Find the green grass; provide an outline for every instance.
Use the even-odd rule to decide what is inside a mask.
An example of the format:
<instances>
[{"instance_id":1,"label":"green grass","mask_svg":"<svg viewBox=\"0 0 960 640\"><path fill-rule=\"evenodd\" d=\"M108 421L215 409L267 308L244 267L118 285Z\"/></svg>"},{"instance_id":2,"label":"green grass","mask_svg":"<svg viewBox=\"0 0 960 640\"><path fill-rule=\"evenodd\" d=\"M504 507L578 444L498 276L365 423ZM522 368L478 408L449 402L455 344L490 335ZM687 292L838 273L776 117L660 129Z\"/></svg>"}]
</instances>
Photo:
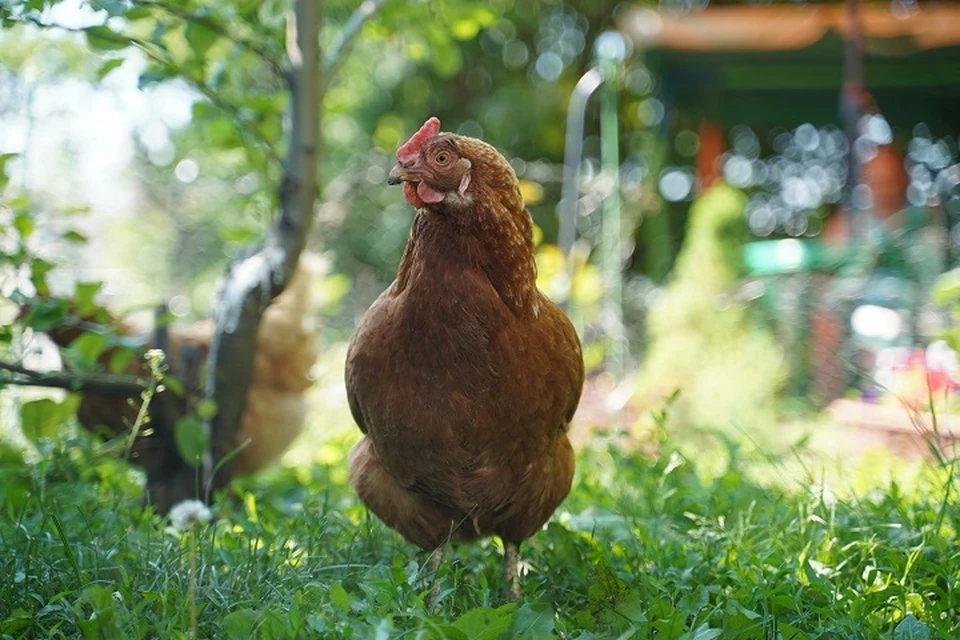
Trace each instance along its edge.
<instances>
[{"instance_id":1,"label":"green grass","mask_svg":"<svg viewBox=\"0 0 960 640\"><path fill-rule=\"evenodd\" d=\"M709 440L700 442L696 461L663 444L656 459L601 449L582 453L573 492L546 528L523 547L525 600L515 605L501 603L501 553L495 541L455 548L440 570L440 611L427 608L426 557L365 513L346 483L344 461L351 438L326 442L318 456L330 462L275 470L237 486L215 506L215 521L185 533L138 506L140 477L119 461L102 457L87 438L73 437L49 446L31 463L8 447L0 457L0 638L186 638L190 633L191 546L195 545L198 638L607 638L708 639L892 638L896 640L960 637L960 548L955 535L960 514L952 478L942 466L914 467L909 490L876 474L879 457L846 469L844 490L811 489L813 479L787 465Z\"/></svg>"}]
</instances>

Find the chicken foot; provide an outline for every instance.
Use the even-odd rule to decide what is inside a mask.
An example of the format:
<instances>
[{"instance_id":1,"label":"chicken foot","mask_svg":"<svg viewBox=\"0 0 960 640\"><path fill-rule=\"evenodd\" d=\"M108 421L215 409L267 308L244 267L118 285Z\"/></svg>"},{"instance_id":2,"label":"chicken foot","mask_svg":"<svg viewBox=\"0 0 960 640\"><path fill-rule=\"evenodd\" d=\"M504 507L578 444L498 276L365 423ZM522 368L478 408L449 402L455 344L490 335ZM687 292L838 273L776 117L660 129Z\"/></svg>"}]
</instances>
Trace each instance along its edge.
<instances>
[{"instance_id":1,"label":"chicken foot","mask_svg":"<svg viewBox=\"0 0 960 640\"><path fill-rule=\"evenodd\" d=\"M504 568L505 586L508 596L508 600L512 602L520 600L522 596L522 590L519 579L518 567L519 559L519 545L514 543L504 541Z\"/></svg>"}]
</instances>

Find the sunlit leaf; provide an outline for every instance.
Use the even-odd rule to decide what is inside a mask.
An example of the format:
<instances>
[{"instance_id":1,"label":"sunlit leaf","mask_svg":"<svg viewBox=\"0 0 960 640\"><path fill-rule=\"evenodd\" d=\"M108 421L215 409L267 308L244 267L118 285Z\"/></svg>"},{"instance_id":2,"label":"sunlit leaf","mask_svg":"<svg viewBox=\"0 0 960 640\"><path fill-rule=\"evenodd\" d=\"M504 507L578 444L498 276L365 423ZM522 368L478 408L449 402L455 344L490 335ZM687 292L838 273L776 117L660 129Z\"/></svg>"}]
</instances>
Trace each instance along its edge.
<instances>
[{"instance_id":1,"label":"sunlit leaf","mask_svg":"<svg viewBox=\"0 0 960 640\"><path fill-rule=\"evenodd\" d=\"M111 353L108 364L108 369L110 373L117 374L125 372L129 364L136 354L136 350L129 348L114 348Z\"/></svg>"},{"instance_id":2,"label":"sunlit leaf","mask_svg":"<svg viewBox=\"0 0 960 640\"><path fill-rule=\"evenodd\" d=\"M469 40L474 38L479 32L480 28L480 24L475 20L467 18L454 21L451 25L451 31L455 38L462 40Z\"/></svg>"},{"instance_id":3,"label":"sunlit leaf","mask_svg":"<svg viewBox=\"0 0 960 640\"><path fill-rule=\"evenodd\" d=\"M78 244L87 243L87 236L75 230L72 230L67 232L62 236L64 240L73 243Z\"/></svg>"},{"instance_id":4,"label":"sunlit leaf","mask_svg":"<svg viewBox=\"0 0 960 640\"><path fill-rule=\"evenodd\" d=\"M35 228L34 222L30 215L24 212L20 212L14 216L13 225L20 235L21 240L25 240L31 236Z\"/></svg>"},{"instance_id":5,"label":"sunlit leaf","mask_svg":"<svg viewBox=\"0 0 960 640\"><path fill-rule=\"evenodd\" d=\"M95 51L115 51L124 49L128 47L130 43L128 38L104 26L96 26L85 29L88 45Z\"/></svg>"},{"instance_id":6,"label":"sunlit leaf","mask_svg":"<svg viewBox=\"0 0 960 640\"><path fill-rule=\"evenodd\" d=\"M22 608L19 608L12 611L8 617L2 622L0 622L0 633L13 635L17 632L30 626L33 624L34 616Z\"/></svg>"},{"instance_id":7,"label":"sunlit leaf","mask_svg":"<svg viewBox=\"0 0 960 640\"><path fill-rule=\"evenodd\" d=\"M49 295L49 288L46 279L47 274L54 268L53 264L37 257L30 261L31 281L39 294L44 296Z\"/></svg>"},{"instance_id":8,"label":"sunlit leaf","mask_svg":"<svg viewBox=\"0 0 960 640\"><path fill-rule=\"evenodd\" d=\"M704 623L695 629L685 634L679 640L713 640L723 634L722 629L714 628L710 628L707 623Z\"/></svg>"},{"instance_id":9,"label":"sunlit leaf","mask_svg":"<svg viewBox=\"0 0 960 640\"><path fill-rule=\"evenodd\" d=\"M105 63L100 66L96 73L96 77L101 80L111 72L119 67L123 64L124 60L123 58L115 58L106 61Z\"/></svg>"},{"instance_id":10,"label":"sunlit leaf","mask_svg":"<svg viewBox=\"0 0 960 640\"><path fill-rule=\"evenodd\" d=\"M107 347L108 339L106 335L95 333L83 333L71 343L69 349L75 356L81 364L88 368L93 368L99 357Z\"/></svg>"},{"instance_id":11,"label":"sunlit leaf","mask_svg":"<svg viewBox=\"0 0 960 640\"><path fill-rule=\"evenodd\" d=\"M191 48L194 56L199 59L204 58L207 52L217 40L219 36L216 32L204 24L196 20L192 20L187 23L185 31L185 37Z\"/></svg>"},{"instance_id":12,"label":"sunlit leaf","mask_svg":"<svg viewBox=\"0 0 960 640\"><path fill-rule=\"evenodd\" d=\"M6 165L9 161L17 156L17 154L11 153L2 153L0 156L0 184L2 184L5 177L5 169Z\"/></svg>"},{"instance_id":13,"label":"sunlit leaf","mask_svg":"<svg viewBox=\"0 0 960 640\"><path fill-rule=\"evenodd\" d=\"M74 299L76 305L77 313L83 316L88 316L93 314L97 307L95 301L95 297L102 288L103 282L78 282L75 284Z\"/></svg>"},{"instance_id":14,"label":"sunlit leaf","mask_svg":"<svg viewBox=\"0 0 960 640\"><path fill-rule=\"evenodd\" d=\"M217 413L217 402L206 398L199 401L195 409L198 417L204 420L211 420Z\"/></svg>"},{"instance_id":15,"label":"sunlit leaf","mask_svg":"<svg viewBox=\"0 0 960 640\"><path fill-rule=\"evenodd\" d=\"M237 130L237 126L236 122L224 116L208 122L205 127L206 134L212 143L224 149L229 149L243 146L243 140Z\"/></svg>"},{"instance_id":16,"label":"sunlit leaf","mask_svg":"<svg viewBox=\"0 0 960 640\"><path fill-rule=\"evenodd\" d=\"M47 439L55 437L60 427L70 415L69 407L48 398L23 403L20 408L21 427L23 435L32 442L37 443L42 439Z\"/></svg>"},{"instance_id":17,"label":"sunlit leaf","mask_svg":"<svg viewBox=\"0 0 960 640\"><path fill-rule=\"evenodd\" d=\"M141 6L137 6L125 12L124 16L125 20L130 21L141 20L154 17L152 13L147 7Z\"/></svg>"},{"instance_id":18,"label":"sunlit leaf","mask_svg":"<svg viewBox=\"0 0 960 640\"><path fill-rule=\"evenodd\" d=\"M185 462L195 467L199 466L208 447L209 439L203 424L200 420L193 416L187 415L177 421L174 430L174 440L178 451Z\"/></svg>"},{"instance_id":19,"label":"sunlit leaf","mask_svg":"<svg viewBox=\"0 0 960 640\"><path fill-rule=\"evenodd\" d=\"M348 294L352 286L352 281L346 274L338 273L334 273L322 279L320 285L320 298L319 302L323 307L328 309L337 307L338 303Z\"/></svg>"},{"instance_id":20,"label":"sunlit leaf","mask_svg":"<svg viewBox=\"0 0 960 640\"><path fill-rule=\"evenodd\" d=\"M350 611L353 600L349 594L341 585L337 584L331 587L330 592L331 601L337 609L345 613Z\"/></svg>"}]
</instances>

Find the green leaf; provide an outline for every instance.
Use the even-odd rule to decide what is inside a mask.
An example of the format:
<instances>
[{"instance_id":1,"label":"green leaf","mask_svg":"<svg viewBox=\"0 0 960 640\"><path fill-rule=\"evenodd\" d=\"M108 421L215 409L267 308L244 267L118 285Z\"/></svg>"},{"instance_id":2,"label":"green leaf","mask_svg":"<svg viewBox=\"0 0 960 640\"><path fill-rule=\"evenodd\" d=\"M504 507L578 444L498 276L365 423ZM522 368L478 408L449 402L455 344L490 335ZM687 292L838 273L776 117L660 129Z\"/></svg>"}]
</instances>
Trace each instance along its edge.
<instances>
[{"instance_id":1,"label":"green leaf","mask_svg":"<svg viewBox=\"0 0 960 640\"><path fill-rule=\"evenodd\" d=\"M77 312L80 316L90 316L96 311L97 306L94 300L96 295L103 288L103 282L77 282L75 286L74 296Z\"/></svg>"},{"instance_id":2,"label":"green leaf","mask_svg":"<svg viewBox=\"0 0 960 640\"><path fill-rule=\"evenodd\" d=\"M894 640L929 640L931 636L930 629L913 615L907 615L897 626L894 631Z\"/></svg>"},{"instance_id":3,"label":"green leaf","mask_svg":"<svg viewBox=\"0 0 960 640\"><path fill-rule=\"evenodd\" d=\"M232 640L246 640L251 637L251 632L260 617L257 611L250 609L243 609L232 612L223 619L223 628L226 633L226 637Z\"/></svg>"},{"instance_id":4,"label":"green leaf","mask_svg":"<svg viewBox=\"0 0 960 640\"><path fill-rule=\"evenodd\" d=\"M21 239L25 240L31 236L35 228L35 225L30 215L24 212L19 212L14 216L13 225L20 235Z\"/></svg>"},{"instance_id":5,"label":"green leaf","mask_svg":"<svg viewBox=\"0 0 960 640\"><path fill-rule=\"evenodd\" d=\"M11 153L2 153L0 156L0 177L5 177L5 167L8 161L18 156L17 154Z\"/></svg>"},{"instance_id":6,"label":"green leaf","mask_svg":"<svg viewBox=\"0 0 960 640\"><path fill-rule=\"evenodd\" d=\"M126 11L126 6L119 0L90 0L90 3L93 8L105 10L111 17L125 15Z\"/></svg>"},{"instance_id":7,"label":"green leaf","mask_svg":"<svg viewBox=\"0 0 960 640\"><path fill-rule=\"evenodd\" d=\"M208 51L217 40L219 36L216 32L207 26L195 20L190 20L186 26L184 35L192 50L194 55L198 59L203 59Z\"/></svg>"},{"instance_id":8,"label":"green leaf","mask_svg":"<svg viewBox=\"0 0 960 640\"><path fill-rule=\"evenodd\" d=\"M147 7L141 6L137 6L127 11L123 17L128 21L132 21L141 20L154 17L152 13Z\"/></svg>"},{"instance_id":9,"label":"green leaf","mask_svg":"<svg viewBox=\"0 0 960 640\"><path fill-rule=\"evenodd\" d=\"M794 626L786 623L778 623L777 627L780 640L807 640L807 636Z\"/></svg>"},{"instance_id":10,"label":"green leaf","mask_svg":"<svg viewBox=\"0 0 960 640\"><path fill-rule=\"evenodd\" d=\"M229 118L221 116L209 122L205 127L206 136L210 139L213 144L224 149L238 148L243 146L243 140L237 129L237 123L233 120Z\"/></svg>"},{"instance_id":11,"label":"green leaf","mask_svg":"<svg viewBox=\"0 0 960 640\"><path fill-rule=\"evenodd\" d=\"M331 586L329 594L331 601L335 608L344 613L349 612L353 602L353 600L347 591L339 584Z\"/></svg>"},{"instance_id":12,"label":"green leaf","mask_svg":"<svg viewBox=\"0 0 960 640\"><path fill-rule=\"evenodd\" d=\"M217 413L217 403L213 400L205 398L200 400L197 404L195 409L198 417L204 420L211 420Z\"/></svg>"},{"instance_id":13,"label":"green leaf","mask_svg":"<svg viewBox=\"0 0 960 640\"><path fill-rule=\"evenodd\" d=\"M39 302L33 305L24 320L24 325L33 329L38 332L45 332L63 323L66 316L66 307L64 302L59 300L49 300Z\"/></svg>"},{"instance_id":14,"label":"green leaf","mask_svg":"<svg viewBox=\"0 0 960 640\"><path fill-rule=\"evenodd\" d=\"M41 440L55 437L61 425L68 417L63 405L48 398L27 402L20 406L20 415L23 435L30 441L36 444Z\"/></svg>"},{"instance_id":15,"label":"green leaf","mask_svg":"<svg viewBox=\"0 0 960 640\"><path fill-rule=\"evenodd\" d=\"M510 603L496 609L481 607L469 611L452 623L454 627L464 632L469 640L495 640L509 629L517 608L516 603Z\"/></svg>"},{"instance_id":16,"label":"green leaf","mask_svg":"<svg viewBox=\"0 0 960 640\"><path fill-rule=\"evenodd\" d=\"M107 347L108 343L108 337L102 334L85 332L76 338L69 346L69 351L74 354L79 363L87 368L91 369L95 368L99 357Z\"/></svg>"},{"instance_id":17,"label":"green leaf","mask_svg":"<svg viewBox=\"0 0 960 640\"><path fill-rule=\"evenodd\" d=\"M174 440L178 451L185 462L195 467L199 466L208 447L209 439L202 421L191 415L187 415L179 419L174 428Z\"/></svg>"},{"instance_id":18,"label":"green leaf","mask_svg":"<svg viewBox=\"0 0 960 640\"><path fill-rule=\"evenodd\" d=\"M723 633L722 629L714 628L710 628L707 623L703 623L694 630L688 632L681 636L681 640L712 640L718 637Z\"/></svg>"},{"instance_id":19,"label":"green leaf","mask_svg":"<svg viewBox=\"0 0 960 640\"><path fill-rule=\"evenodd\" d=\"M24 629L32 624L33 620L33 616L21 607L12 611L8 617L2 622L0 622L0 633L13 635L18 631Z\"/></svg>"},{"instance_id":20,"label":"green leaf","mask_svg":"<svg viewBox=\"0 0 960 640\"><path fill-rule=\"evenodd\" d=\"M112 597L112 591L103 585L90 585L84 589L81 595L81 599L87 603L97 611L103 611L113 608L115 602Z\"/></svg>"},{"instance_id":21,"label":"green leaf","mask_svg":"<svg viewBox=\"0 0 960 640\"><path fill-rule=\"evenodd\" d=\"M456 39L465 41L475 38L479 32L481 25L475 20L469 18L465 18L454 21L451 25L451 32Z\"/></svg>"},{"instance_id":22,"label":"green leaf","mask_svg":"<svg viewBox=\"0 0 960 640\"><path fill-rule=\"evenodd\" d=\"M307 615L307 623L311 631L318 633L325 633L328 629L328 625L325 619L318 615Z\"/></svg>"},{"instance_id":23,"label":"green leaf","mask_svg":"<svg viewBox=\"0 0 960 640\"><path fill-rule=\"evenodd\" d=\"M119 374L125 371L128 365L136 353L136 350L131 348L116 348L111 352L108 364L108 372L115 374Z\"/></svg>"},{"instance_id":24,"label":"green leaf","mask_svg":"<svg viewBox=\"0 0 960 640\"><path fill-rule=\"evenodd\" d=\"M549 604L541 603L526 603L518 610L507 633L500 635L503 639L520 638L534 640L554 638L555 623L553 609Z\"/></svg>"},{"instance_id":25,"label":"green leaf","mask_svg":"<svg viewBox=\"0 0 960 640\"><path fill-rule=\"evenodd\" d=\"M75 230L71 230L63 234L63 239L68 242L78 244L87 243L87 237L83 234Z\"/></svg>"},{"instance_id":26,"label":"green leaf","mask_svg":"<svg viewBox=\"0 0 960 640\"><path fill-rule=\"evenodd\" d=\"M46 275L54 268L53 264L39 258L34 258L30 263L31 277L31 281L38 293L43 296L49 295L49 288L46 279Z\"/></svg>"},{"instance_id":27,"label":"green leaf","mask_svg":"<svg viewBox=\"0 0 960 640\"><path fill-rule=\"evenodd\" d=\"M101 80L112 71L119 67L123 64L124 60L123 58L115 58L108 60L100 66L96 73L97 80Z\"/></svg>"},{"instance_id":28,"label":"green leaf","mask_svg":"<svg viewBox=\"0 0 960 640\"><path fill-rule=\"evenodd\" d=\"M130 43L129 39L121 34L119 34L104 26L95 26L85 29L88 45L95 51L113 51L122 50L128 47Z\"/></svg>"},{"instance_id":29,"label":"green leaf","mask_svg":"<svg viewBox=\"0 0 960 640\"><path fill-rule=\"evenodd\" d=\"M138 89L141 90L148 87L171 79L177 77L175 70L160 66L148 66L140 75L138 79Z\"/></svg>"},{"instance_id":30,"label":"green leaf","mask_svg":"<svg viewBox=\"0 0 960 640\"><path fill-rule=\"evenodd\" d=\"M262 0L237 0L235 3L236 12L241 16L245 16L258 10Z\"/></svg>"},{"instance_id":31,"label":"green leaf","mask_svg":"<svg viewBox=\"0 0 960 640\"><path fill-rule=\"evenodd\" d=\"M170 392L179 397L183 397L184 393L184 389L183 384L178 377L175 376L168 373L163 374L163 386Z\"/></svg>"}]
</instances>

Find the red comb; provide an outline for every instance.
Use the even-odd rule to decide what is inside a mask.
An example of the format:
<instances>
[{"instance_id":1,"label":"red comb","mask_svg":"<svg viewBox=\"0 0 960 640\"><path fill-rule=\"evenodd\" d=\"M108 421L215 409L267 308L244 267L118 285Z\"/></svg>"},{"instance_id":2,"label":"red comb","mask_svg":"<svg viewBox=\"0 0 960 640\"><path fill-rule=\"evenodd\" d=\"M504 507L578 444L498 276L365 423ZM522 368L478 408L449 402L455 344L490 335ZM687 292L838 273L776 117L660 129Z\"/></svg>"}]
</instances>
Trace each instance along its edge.
<instances>
[{"instance_id":1,"label":"red comb","mask_svg":"<svg viewBox=\"0 0 960 640\"><path fill-rule=\"evenodd\" d=\"M415 160L419 153L421 146L429 139L439 134L440 130L440 120L436 117L430 117L424 124L408 141L397 150L396 155L399 162L405 164Z\"/></svg>"}]
</instances>

